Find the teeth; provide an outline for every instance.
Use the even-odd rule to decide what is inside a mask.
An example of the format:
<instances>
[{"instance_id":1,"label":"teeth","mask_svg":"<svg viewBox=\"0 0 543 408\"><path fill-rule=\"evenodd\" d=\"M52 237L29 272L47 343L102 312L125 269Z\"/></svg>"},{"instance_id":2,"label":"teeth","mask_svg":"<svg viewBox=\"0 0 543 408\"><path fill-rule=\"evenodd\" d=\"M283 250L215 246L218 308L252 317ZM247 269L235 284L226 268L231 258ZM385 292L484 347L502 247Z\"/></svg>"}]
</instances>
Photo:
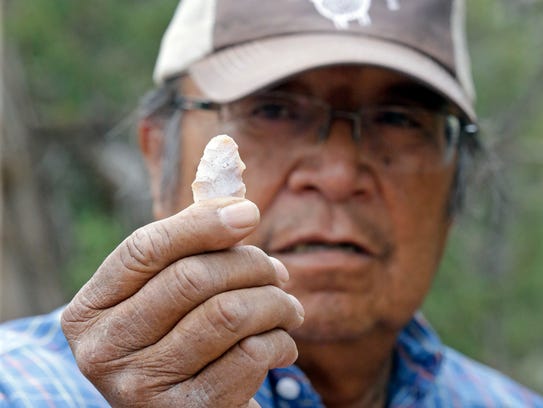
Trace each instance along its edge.
<instances>
[{"instance_id":1,"label":"teeth","mask_svg":"<svg viewBox=\"0 0 543 408\"><path fill-rule=\"evenodd\" d=\"M289 252L296 253L301 253L314 251L325 250L340 250L348 252L356 253L360 252L359 248L354 245L346 243L340 244L328 244L310 243L308 244L299 244L291 248Z\"/></svg>"}]
</instances>

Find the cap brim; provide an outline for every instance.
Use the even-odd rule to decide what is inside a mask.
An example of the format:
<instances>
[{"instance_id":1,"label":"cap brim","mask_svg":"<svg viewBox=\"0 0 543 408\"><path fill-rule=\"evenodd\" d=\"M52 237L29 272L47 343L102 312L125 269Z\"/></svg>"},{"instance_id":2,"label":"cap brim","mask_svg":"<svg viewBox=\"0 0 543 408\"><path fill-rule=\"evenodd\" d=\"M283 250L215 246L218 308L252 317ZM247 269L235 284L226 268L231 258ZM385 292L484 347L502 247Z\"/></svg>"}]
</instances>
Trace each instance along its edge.
<instances>
[{"instance_id":1,"label":"cap brim","mask_svg":"<svg viewBox=\"0 0 543 408\"><path fill-rule=\"evenodd\" d=\"M309 34L289 35L264 39L235 46L215 53L193 64L188 70L191 76L206 96L217 102L228 102L238 99L295 74L314 68L339 64L361 64L381 67L393 70L418 80L449 99L455 104L473 121L476 117L472 103L455 78L442 66L430 58L408 47L376 38L339 34Z\"/></svg>"}]
</instances>

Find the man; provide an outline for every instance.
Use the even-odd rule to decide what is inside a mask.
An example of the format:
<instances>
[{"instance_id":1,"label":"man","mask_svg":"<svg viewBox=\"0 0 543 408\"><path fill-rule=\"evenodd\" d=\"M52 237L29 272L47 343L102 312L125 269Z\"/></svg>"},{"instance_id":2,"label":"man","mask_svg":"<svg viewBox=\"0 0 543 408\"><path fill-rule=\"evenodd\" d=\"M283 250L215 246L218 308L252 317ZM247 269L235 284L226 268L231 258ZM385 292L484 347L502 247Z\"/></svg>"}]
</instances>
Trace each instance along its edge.
<instances>
[{"instance_id":1,"label":"man","mask_svg":"<svg viewBox=\"0 0 543 408\"><path fill-rule=\"evenodd\" d=\"M417 311L430 286L461 198L467 160L477 149L473 96L463 32L463 1L436 0L398 1L238 0L186 0L181 3L162 42L155 73L158 88L144 100L139 130L141 146L150 174L156 222L136 231L111 253L66 309L46 317L9 323L4 329L9 349L3 352L0 406L92 406L157 407L543 407L543 399L503 376L444 346ZM246 166L247 199L225 197L192 204L191 182L205 144L217 133L228 133L236 140Z\"/></svg>"}]
</instances>

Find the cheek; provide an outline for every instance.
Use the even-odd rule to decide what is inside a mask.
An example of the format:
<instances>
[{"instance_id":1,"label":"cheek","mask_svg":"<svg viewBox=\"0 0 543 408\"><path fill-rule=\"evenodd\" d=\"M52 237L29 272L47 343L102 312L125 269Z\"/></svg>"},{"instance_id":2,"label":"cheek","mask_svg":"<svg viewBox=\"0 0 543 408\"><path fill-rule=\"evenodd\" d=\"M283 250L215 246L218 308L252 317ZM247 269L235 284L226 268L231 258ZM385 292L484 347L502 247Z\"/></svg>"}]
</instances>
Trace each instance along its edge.
<instances>
[{"instance_id":1,"label":"cheek","mask_svg":"<svg viewBox=\"0 0 543 408\"><path fill-rule=\"evenodd\" d=\"M388 201L390 206L389 213L393 219L394 231L395 251L385 271L385 278L381 281L383 293L389 293L380 299L380 308L384 310L395 310L394 318L390 323L394 325L404 323L420 305L429 289L439 264L444 248L450 225L446 211L452 177L448 175L435 175L420 179L396 189L397 195L394 200Z\"/></svg>"},{"instance_id":2,"label":"cheek","mask_svg":"<svg viewBox=\"0 0 543 408\"><path fill-rule=\"evenodd\" d=\"M447 173L426 175L405 183L395 189L396 195L393 199L389 200L390 205L389 212L393 218L393 223L396 227L397 239L406 245L427 245L431 247L442 245L450 223L447 213L448 202L452 180L452 175ZM415 255L418 251L413 251Z\"/></svg>"},{"instance_id":3,"label":"cheek","mask_svg":"<svg viewBox=\"0 0 543 408\"><path fill-rule=\"evenodd\" d=\"M246 169L243 174L243 179L246 186L246 198L254 202L259 207L262 217L265 217L268 209L272 205L280 191L285 188L288 171L285 167L284 160L268 152L261 149L254 149L249 146L244 146L240 144L240 156L246 165Z\"/></svg>"}]
</instances>

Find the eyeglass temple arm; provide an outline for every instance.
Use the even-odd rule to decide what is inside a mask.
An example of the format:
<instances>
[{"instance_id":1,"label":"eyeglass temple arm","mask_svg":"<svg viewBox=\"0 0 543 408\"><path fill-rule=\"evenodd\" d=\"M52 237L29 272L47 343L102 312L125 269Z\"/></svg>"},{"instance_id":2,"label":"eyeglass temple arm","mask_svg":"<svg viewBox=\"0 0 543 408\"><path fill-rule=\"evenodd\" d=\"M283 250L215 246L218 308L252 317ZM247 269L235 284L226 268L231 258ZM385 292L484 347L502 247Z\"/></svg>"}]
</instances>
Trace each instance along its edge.
<instances>
[{"instance_id":1,"label":"eyeglass temple arm","mask_svg":"<svg viewBox=\"0 0 543 408\"><path fill-rule=\"evenodd\" d=\"M184 110L219 110L221 105L218 103L212 101L201 99L195 99L187 98L180 96L178 96L174 99L173 104L176 108Z\"/></svg>"}]
</instances>

